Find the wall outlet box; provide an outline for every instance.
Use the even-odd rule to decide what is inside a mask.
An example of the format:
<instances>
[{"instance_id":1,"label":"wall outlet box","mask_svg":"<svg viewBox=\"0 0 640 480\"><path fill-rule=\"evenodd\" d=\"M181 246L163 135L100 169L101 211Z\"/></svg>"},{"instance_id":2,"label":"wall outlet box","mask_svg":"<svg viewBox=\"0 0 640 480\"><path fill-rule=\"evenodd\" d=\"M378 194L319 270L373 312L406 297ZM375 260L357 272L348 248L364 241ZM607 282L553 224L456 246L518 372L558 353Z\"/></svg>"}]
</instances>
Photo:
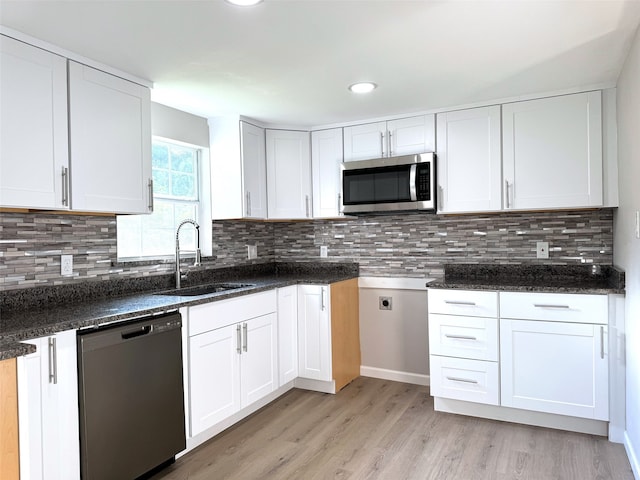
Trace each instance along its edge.
<instances>
[{"instance_id":1,"label":"wall outlet box","mask_svg":"<svg viewBox=\"0 0 640 480\"><path fill-rule=\"evenodd\" d=\"M248 252L247 250L248 258L249 260L257 258L258 254L257 253L257 245L249 245L247 246Z\"/></svg>"},{"instance_id":2,"label":"wall outlet box","mask_svg":"<svg viewBox=\"0 0 640 480\"><path fill-rule=\"evenodd\" d=\"M320 257L326 258L327 256L328 258L328 247L326 246L320 246Z\"/></svg>"},{"instance_id":3,"label":"wall outlet box","mask_svg":"<svg viewBox=\"0 0 640 480\"><path fill-rule=\"evenodd\" d=\"M61 275L73 275L73 255L68 254L66 255L61 255Z\"/></svg>"},{"instance_id":4,"label":"wall outlet box","mask_svg":"<svg viewBox=\"0 0 640 480\"><path fill-rule=\"evenodd\" d=\"M537 242L536 245L536 250L537 258L540 259L545 259L549 258L549 246L548 242Z\"/></svg>"},{"instance_id":5,"label":"wall outlet box","mask_svg":"<svg viewBox=\"0 0 640 480\"><path fill-rule=\"evenodd\" d=\"M379 309L382 310L392 310L392 297L380 296L379 299Z\"/></svg>"}]
</instances>

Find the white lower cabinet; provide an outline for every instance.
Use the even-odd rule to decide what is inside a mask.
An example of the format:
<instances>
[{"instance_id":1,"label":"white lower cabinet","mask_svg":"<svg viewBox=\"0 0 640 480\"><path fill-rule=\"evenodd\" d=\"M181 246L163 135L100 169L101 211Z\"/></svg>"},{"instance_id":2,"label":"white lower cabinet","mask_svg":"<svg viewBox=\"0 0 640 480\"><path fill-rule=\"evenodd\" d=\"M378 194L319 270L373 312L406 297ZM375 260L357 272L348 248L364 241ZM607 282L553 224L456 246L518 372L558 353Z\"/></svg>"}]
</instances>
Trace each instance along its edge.
<instances>
[{"instance_id":1,"label":"white lower cabinet","mask_svg":"<svg viewBox=\"0 0 640 480\"><path fill-rule=\"evenodd\" d=\"M277 295L278 321L278 333L279 385L281 386L295 379L298 375L298 287L294 285L278 289Z\"/></svg>"},{"instance_id":2,"label":"white lower cabinet","mask_svg":"<svg viewBox=\"0 0 640 480\"><path fill-rule=\"evenodd\" d=\"M298 341L299 377L315 380L332 381L331 332L331 323L329 291L329 287L322 285L298 285Z\"/></svg>"},{"instance_id":3,"label":"white lower cabinet","mask_svg":"<svg viewBox=\"0 0 640 480\"><path fill-rule=\"evenodd\" d=\"M20 479L25 480L71 480L80 478L77 360L76 330L70 330L47 337L24 341L36 345L37 352L18 358L18 386L20 449Z\"/></svg>"},{"instance_id":4,"label":"white lower cabinet","mask_svg":"<svg viewBox=\"0 0 640 480\"><path fill-rule=\"evenodd\" d=\"M188 428L190 436L197 435L272 392L278 387L277 361L277 335L276 292L272 291L186 308L188 336L188 366L187 370L189 424Z\"/></svg>"},{"instance_id":5,"label":"white lower cabinet","mask_svg":"<svg viewBox=\"0 0 640 480\"><path fill-rule=\"evenodd\" d=\"M565 294L520 292L471 292L444 290L429 290L429 322L431 393L435 397L496 405L535 412L603 421L609 420L608 300L606 295ZM481 316L482 312L493 310L489 295L498 300L499 328L494 319ZM467 316L458 314L467 311Z\"/></svg>"}]
</instances>

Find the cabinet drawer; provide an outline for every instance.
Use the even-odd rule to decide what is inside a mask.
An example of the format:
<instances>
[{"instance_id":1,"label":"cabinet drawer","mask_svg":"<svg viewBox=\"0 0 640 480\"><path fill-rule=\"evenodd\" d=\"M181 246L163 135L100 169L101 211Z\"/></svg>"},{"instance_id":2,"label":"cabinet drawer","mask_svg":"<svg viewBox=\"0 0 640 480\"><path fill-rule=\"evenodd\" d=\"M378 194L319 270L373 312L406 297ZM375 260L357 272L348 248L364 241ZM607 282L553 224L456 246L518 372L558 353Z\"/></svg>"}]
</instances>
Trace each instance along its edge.
<instances>
[{"instance_id":1,"label":"cabinet drawer","mask_svg":"<svg viewBox=\"0 0 640 480\"><path fill-rule=\"evenodd\" d=\"M429 314L429 350L430 354L472 359L498 361L498 321L494 318L490 318Z\"/></svg>"},{"instance_id":2,"label":"cabinet drawer","mask_svg":"<svg viewBox=\"0 0 640 480\"><path fill-rule=\"evenodd\" d=\"M471 316L480 317L497 317L498 299L498 292L486 291L452 290L444 289L428 289L428 309L430 313Z\"/></svg>"},{"instance_id":3,"label":"cabinet drawer","mask_svg":"<svg viewBox=\"0 0 640 480\"><path fill-rule=\"evenodd\" d=\"M264 292L223 300L213 302L206 304L188 307L189 336L193 336L209 331L260 316L275 312L277 309L277 298L275 289Z\"/></svg>"},{"instance_id":4,"label":"cabinet drawer","mask_svg":"<svg viewBox=\"0 0 640 480\"><path fill-rule=\"evenodd\" d=\"M545 293L502 292L500 296L500 314L501 318L553 321L558 321L575 323L608 324L608 299L606 295L567 294Z\"/></svg>"},{"instance_id":5,"label":"cabinet drawer","mask_svg":"<svg viewBox=\"0 0 640 480\"><path fill-rule=\"evenodd\" d=\"M497 362L492 362L445 357L430 355L430 381L431 395L435 397L441 397L493 405L499 405L499 374Z\"/></svg>"}]
</instances>

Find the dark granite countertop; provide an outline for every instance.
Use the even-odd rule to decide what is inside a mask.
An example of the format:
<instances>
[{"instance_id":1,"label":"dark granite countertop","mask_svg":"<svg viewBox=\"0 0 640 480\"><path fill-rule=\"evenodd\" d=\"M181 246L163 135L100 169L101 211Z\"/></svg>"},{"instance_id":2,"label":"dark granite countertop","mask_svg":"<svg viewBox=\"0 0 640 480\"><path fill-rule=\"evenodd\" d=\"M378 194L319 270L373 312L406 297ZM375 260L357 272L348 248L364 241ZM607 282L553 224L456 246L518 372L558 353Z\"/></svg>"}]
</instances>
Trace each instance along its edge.
<instances>
[{"instance_id":1,"label":"dark granite countertop","mask_svg":"<svg viewBox=\"0 0 640 480\"><path fill-rule=\"evenodd\" d=\"M130 283L129 289L141 291L125 295L121 292L127 290L126 283L85 282L92 285L77 285L73 288L57 289L51 287L11 293L3 292L0 302L0 360L27 354L35 350L34 346L18 342L25 340L51 335L65 330L82 328L131 319L141 316L175 310L182 307L207 303L297 284L327 284L358 277L358 264L342 264L322 263L318 264L283 264L276 266L252 266L248 268L221 269L192 275L190 282L183 287L218 282L234 282L252 285L234 290L195 296L164 295L160 293L171 288L166 282L155 280L150 290L145 291L139 281ZM96 291L96 287L102 291L102 298Z\"/></svg>"},{"instance_id":2,"label":"dark granite countertop","mask_svg":"<svg viewBox=\"0 0 640 480\"><path fill-rule=\"evenodd\" d=\"M625 294L625 276L623 271L613 266L604 266L582 265L575 266L553 265L492 265L464 264L458 265L445 265L445 275L443 280L433 282L428 285L428 288L479 290L567 293L600 294Z\"/></svg>"}]
</instances>

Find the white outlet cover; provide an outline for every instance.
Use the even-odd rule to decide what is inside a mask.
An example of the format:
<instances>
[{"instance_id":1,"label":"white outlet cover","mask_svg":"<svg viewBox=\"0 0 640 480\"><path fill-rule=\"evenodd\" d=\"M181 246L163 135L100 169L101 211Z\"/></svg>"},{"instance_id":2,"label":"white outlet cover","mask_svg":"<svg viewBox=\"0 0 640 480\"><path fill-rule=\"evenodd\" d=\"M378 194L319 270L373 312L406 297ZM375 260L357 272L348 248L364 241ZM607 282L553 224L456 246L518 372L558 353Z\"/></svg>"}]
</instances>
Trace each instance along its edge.
<instances>
[{"instance_id":1,"label":"white outlet cover","mask_svg":"<svg viewBox=\"0 0 640 480\"><path fill-rule=\"evenodd\" d=\"M73 275L73 255L68 254L66 255L61 255L61 275Z\"/></svg>"},{"instance_id":2,"label":"white outlet cover","mask_svg":"<svg viewBox=\"0 0 640 480\"><path fill-rule=\"evenodd\" d=\"M320 257L326 258L327 256L328 258L328 247L326 246L321 246L320 249Z\"/></svg>"},{"instance_id":3,"label":"white outlet cover","mask_svg":"<svg viewBox=\"0 0 640 480\"><path fill-rule=\"evenodd\" d=\"M537 258L540 259L545 259L549 258L549 243L547 242L537 242L536 245L536 250Z\"/></svg>"},{"instance_id":4,"label":"white outlet cover","mask_svg":"<svg viewBox=\"0 0 640 480\"><path fill-rule=\"evenodd\" d=\"M248 245L247 247L248 251L247 249L248 258L249 260L257 258L257 245Z\"/></svg>"}]
</instances>

